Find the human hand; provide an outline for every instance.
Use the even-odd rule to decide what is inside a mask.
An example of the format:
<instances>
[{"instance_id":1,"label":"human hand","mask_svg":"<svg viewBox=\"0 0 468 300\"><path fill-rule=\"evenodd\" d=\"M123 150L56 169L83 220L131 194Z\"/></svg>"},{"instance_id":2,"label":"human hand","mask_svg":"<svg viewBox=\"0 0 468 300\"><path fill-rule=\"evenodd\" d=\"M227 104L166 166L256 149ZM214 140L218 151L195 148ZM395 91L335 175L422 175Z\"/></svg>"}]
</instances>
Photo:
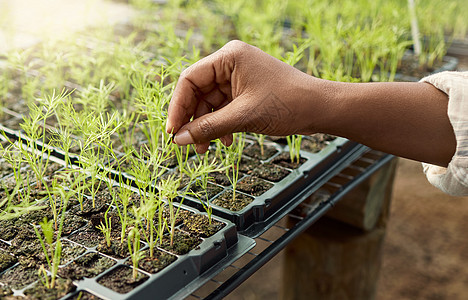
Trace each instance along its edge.
<instances>
[{"instance_id":1,"label":"human hand","mask_svg":"<svg viewBox=\"0 0 468 300\"><path fill-rule=\"evenodd\" d=\"M196 144L197 153L205 153L211 140L218 138L226 145L232 144L232 133L239 132L251 132L272 135L288 135L296 133L311 134L309 121L311 117L307 112L307 108L311 105L306 103L311 96L306 87L312 85L307 83L312 77L263 52L257 48L239 41L231 41L218 51L192 65L181 74L169 106L166 128L168 133L175 133L174 141L179 145Z\"/></svg>"}]
</instances>

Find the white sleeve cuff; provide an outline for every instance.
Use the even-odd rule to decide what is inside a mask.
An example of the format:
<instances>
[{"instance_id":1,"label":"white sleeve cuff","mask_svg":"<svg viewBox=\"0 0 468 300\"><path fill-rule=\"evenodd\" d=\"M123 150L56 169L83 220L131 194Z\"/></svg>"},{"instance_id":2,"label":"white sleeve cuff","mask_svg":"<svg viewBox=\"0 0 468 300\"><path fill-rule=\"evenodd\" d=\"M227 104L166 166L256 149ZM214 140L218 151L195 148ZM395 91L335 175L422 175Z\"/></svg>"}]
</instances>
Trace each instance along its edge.
<instances>
[{"instance_id":1,"label":"white sleeve cuff","mask_svg":"<svg viewBox=\"0 0 468 300\"><path fill-rule=\"evenodd\" d=\"M432 165L423 163L423 169L429 182L444 192L451 195L462 196L468 195L468 72L463 72L448 71L434 74L421 79L421 82L427 82L448 95L449 99L448 108L448 115L456 137L457 143L456 152L447 168Z\"/></svg>"}]
</instances>

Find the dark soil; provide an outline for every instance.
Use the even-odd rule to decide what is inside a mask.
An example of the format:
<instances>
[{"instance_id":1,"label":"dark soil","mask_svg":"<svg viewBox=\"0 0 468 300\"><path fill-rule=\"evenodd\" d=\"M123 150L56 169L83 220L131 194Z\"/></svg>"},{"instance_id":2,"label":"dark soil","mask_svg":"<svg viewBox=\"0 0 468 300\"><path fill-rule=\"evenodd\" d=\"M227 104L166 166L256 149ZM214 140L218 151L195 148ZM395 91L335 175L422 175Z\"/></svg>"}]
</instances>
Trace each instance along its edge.
<instances>
[{"instance_id":1,"label":"dark soil","mask_svg":"<svg viewBox=\"0 0 468 300\"><path fill-rule=\"evenodd\" d=\"M108 246L106 241L102 239L99 243L97 250L103 253L116 258L121 259L128 257L130 254L128 250L128 244L126 239L122 244L120 238L117 239L111 239L111 241L110 246Z\"/></svg>"},{"instance_id":2,"label":"dark soil","mask_svg":"<svg viewBox=\"0 0 468 300\"><path fill-rule=\"evenodd\" d=\"M115 261L111 259L94 252L88 253L81 257L75 260L70 264L64 267L59 269L59 276L73 280L80 280L84 278L92 278L100 274L104 271L108 269L115 264Z\"/></svg>"},{"instance_id":3,"label":"dark soil","mask_svg":"<svg viewBox=\"0 0 468 300\"><path fill-rule=\"evenodd\" d=\"M20 264L0 275L0 283L13 289L20 289L37 280L38 278L36 265L31 266L26 264L24 265Z\"/></svg>"},{"instance_id":4,"label":"dark soil","mask_svg":"<svg viewBox=\"0 0 468 300\"><path fill-rule=\"evenodd\" d=\"M0 250L0 272L2 272L4 271L15 264L17 261L17 259L13 256L6 252L7 251Z\"/></svg>"},{"instance_id":5,"label":"dark soil","mask_svg":"<svg viewBox=\"0 0 468 300\"><path fill-rule=\"evenodd\" d=\"M63 225L62 232L62 236L66 236L81 228L87 224L87 222L84 218L74 215L75 214L66 213Z\"/></svg>"},{"instance_id":6,"label":"dark soil","mask_svg":"<svg viewBox=\"0 0 468 300\"><path fill-rule=\"evenodd\" d=\"M168 235L164 236L161 244L161 248L172 253L179 255L183 255L196 248L202 241L201 239L192 236L188 234L176 229L174 235L173 239L173 243L171 246L171 241Z\"/></svg>"},{"instance_id":7,"label":"dark soil","mask_svg":"<svg viewBox=\"0 0 468 300\"><path fill-rule=\"evenodd\" d=\"M86 251L86 249L81 246L75 244L67 241L63 241L62 244L62 251L60 264L63 265L78 257ZM52 254L53 253L49 254L52 255Z\"/></svg>"},{"instance_id":8,"label":"dark soil","mask_svg":"<svg viewBox=\"0 0 468 300\"><path fill-rule=\"evenodd\" d=\"M212 202L212 204L228 209L232 211L238 211L242 209L251 203L254 199L253 197L240 193L236 193L236 196L234 200L233 198L233 194L231 190L228 190L220 195L215 199Z\"/></svg>"},{"instance_id":9,"label":"dark soil","mask_svg":"<svg viewBox=\"0 0 468 300\"><path fill-rule=\"evenodd\" d=\"M298 168L307 160L301 156L298 164L296 161L292 162L291 163L291 159L289 153L283 152L285 153L282 153L273 159L272 162L273 163L285 168L294 169Z\"/></svg>"},{"instance_id":10,"label":"dark soil","mask_svg":"<svg viewBox=\"0 0 468 300\"><path fill-rule=\"evenodd\" d=\"M103 238L103 234L92 228L88 227L87 227L82 230L73 234L67 238L70 239L70 240L85 246L89 248L96 247L97 247L99 243Z\"/></svg>"},{"instance_id":11,"label":"dark soil","mask_svg":"<svg viewBox=\"0 0 468 300\"><path fill-rule=\"evenodd\" d=\"M283 168L277 165L270 163L265 163L260 165L259 165L249 172L247 174L261 178L267 180L274 182L279 182L291 173L288 169Z\"/></svg>"},{"instance_id":12,"label":"dark soil","mask_svg":"<svg viewBox=\"0 0 468 300\"><path fill-rule=\"evenodd\" d=\"M210 175L211 179L209 180L212 181L215 183L223 186L226 187L231 185L229 178L227 177L225 172L214 172L210 173Z\"/></svg>"},{"instance_id":13,"label":"dark soil","mask_svg":"<svg viewBox=\"0 0 468 300\"><path fill-rule=\"evenodd\" d=\"M241 171L243 173L248 173L250 172L258 166L262 164L263 163L259 160L254 158L249 158L244 156L243 158L242 156L239 166L239 171Z\"/></svg>"},{"instance_id":14,"label":"dark soil","mask_svg":"<svg viewBox=\"0 0 468 300\"><path fill-rule=\"evenodd\" d=\"M244 149L243 154L244 154L250 157L261 160L267 160L275 155L278 151L274 146L266 145L263 146L263 154L262 154L260 145L256 142L256 143Z\"/></svg>"},{"instance_id":15,"label":"dark soil","mask_svg":"<svg viewBox=\"0 0 468 300\"><path fill-rule=\"evenodd\" d=\"M99 298L99 297L85 291L79 291L81 292L77 292L76 295L75 295L68 299L73 300L100 300L103 298Z\"/></svg>"},{"instance_id":16,"label":"dark soil","mask_svg":"<svg viewBox=\"0 0 468 300\"><path fill-rule=\"evenodd\" d=\"M218 194L223 191L223 188L217 185L209 183L207 185L207 189L203 190L201 186L196 183L190 188L190 189L192 193L192 196L196 198L201 200L206 201L208 195L208 199L212 199L213 198Z\"/></svg>"},{"instance_id":17,"label":"dark soil","mask_svg":"<svg viewBox=\"0 0 468 300\"><path fill-rule=\"evenodd\" d=\"M3 240L8 241L9 241L15 237L21 229L20 225L15 224L15 222L11 220L4 220L0 221L0 235Z\"/></svg>"},{"instance_id":18,"label":"dark soil","mask_svg":"<svg viewBox=\"0 0 468 300\"><path fill-rule=\"evenodd\" d=\"M253 196L259 196L261 195L270 189L274 186L273 184L266 181L257 177L251 176L247 176L238 182L237 186L237 190Z\"/></svg>"},{"instance_id":19,"label":"dark soil","mask_svg":"<svg viewBox=\"0 0 468 300\"><path fill-rule=\"evenodd\" d=\"M420 65L419 62L418 57L414 55L404 55L398 67L397 72L398 73L419 78L429 75L438 69L442 67L445 63L444 61L435 61L432 66L424 65Z\"/></svg>"},{"instance_id":20,"label":"dark soil","mask_svg":"<svg viewBox=\"0 0 468 300\"><path fill-rule=\"evenodd\" d=\"M204 238L211 236L223 228L225 224L211 219L211 225L208 216L204 215L195 214L191 213L184 216L183 219L183 223L181 229L199 237Z\"/></svg>"},{"instance_id":21,"label":"dark soil","mask_svg":"<svg viewBox=\"0 0 468 300\"><path fill-rule=\"evenodd\" d=\"M138 273L138 276L135 280L132 276L132 268L122 266L117 268L106 274L98 280L98 283L102 285L119 293L124 294L129 292L139 285L145 282L149 278L146 274Z\"/></svg>"},{"instance_id":22,"label":"dark soil","mask_svg":"<svg viewBox=\"0 0 468 300\"><path fill-rule=\"evenodd\" d=\"M172 255L156 248L154 251L153 257L150 257L149 250L145 251L145 257L139 261L138 267L143 270L149 273L154 274L160 271L172 263L177 260L177 256ZM131 260L129 260L128 263L131 264Z\"/></svg>"},{"instance_id":23,"label":"dark soil","mask_svg":"<svg viewBox=\"0 0 468 300\"><path fill-rule=\"evenodd\" d=\"M28 299L53 300L63 297L77 288L72 282L72 280L68 279L57 278L55 283L55 287L51 289L46 288L44 285L39 282L35 284L32 288L25 290L24 293Z\"/></svg>"},{"instance_id":24,"label":"dark soil","mask_svg":"<svg viewBox=\"0 0 468 300\"><path fill-rule=\"evenodd\" d=\"M304 136L302 140L301 146L301 150L304 150L309 152L314 153L318 152L327 146L329 142L330 142L336 139L336 137L331 135L318 133L310 136Z\"/></svg>"},{"instance_id":25,"label":"dark soil","mask_svg":"<svg viewBox=\"0 0 468 300\"><path fill-rule=\"evenodd\" d=\"M31 226L23 227L14 238L11 243L10 251L16 256L34 257L39 258L43 250L38 240L38 238Z\"/></svg>"},{"instance_id":26,"label":"dark soil","mask_svg":"<svg viewBox=\"0 0 468 300\"><path fill-rule=\"evenodd\" d=\"M75 206L69 210L71 213L87 218L95 214L98 214L104 212L108 209L108 203L112 203L112 197L107 189L104 191L98 191L95 197L94 204L91 197L86 197L83 199L82 208L81 210L81 205Z\"/></svg>"}]
</instances>

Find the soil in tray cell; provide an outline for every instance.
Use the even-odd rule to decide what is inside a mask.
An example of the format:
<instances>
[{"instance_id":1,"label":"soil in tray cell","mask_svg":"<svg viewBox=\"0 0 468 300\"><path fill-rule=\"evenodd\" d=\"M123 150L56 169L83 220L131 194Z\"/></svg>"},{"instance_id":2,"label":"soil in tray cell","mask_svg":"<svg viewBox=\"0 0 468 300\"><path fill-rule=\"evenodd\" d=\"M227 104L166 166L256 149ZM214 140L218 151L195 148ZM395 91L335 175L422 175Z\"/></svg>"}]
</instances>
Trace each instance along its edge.
<instances>
[{"instance_id":1,"label":"soil in tray cell","mask_svg":"<svg viewBox=\"0 0 468 300\"><path fill-rule=\"evenodd\" d=\"M99 243L103 238L103 234L99 232L93 228L89 227L84 228L84 229L74 233L68 237L68 239L89 248L97 247Z\"/></svg>"},{"instance_id":2,"label":"soil in tray cell","mask_svg":"<svg viewBox=\"0 0 468 300\"><path fill-rule=\"evenodd\" d=\"M23 230L12 240L10 249L9 250L19 259L26 261L28 260L32 263L42 263L46 264L46 259L45 255L36 235L32 230L23 228ZM72 260L85 252L85 248L67 241L63 241L62 243L61 264L64 264ZM53 256L54 249L47 245L46 244L46 248L49 252L49 257Z\"/></svg>"},{"instance_id":3,"label":"soil in tray cell","mask_svg":"<svg viewBox=\"0 0 468 300\"><path fill-rule=\"evenodd\" d=\"M42 252L43 251L36 234L31 226L23 226L22 228L12 240L11 245L9 250L16 256L28 257L32 257L38 259Z\"/></svg>"},{"instance_id":4,"label":"soil in tray cell","mask_svg":"<svg viewBox=\"0 0 468 300\"><path fill-rule=\"evenodd\" d=\"M0 238L6 241L9 241L15 237L21 229L21 225L16 224L14 220L0 220Z\"/></svg>"},{"instance_id":5,"label":"soil in tray cell","mask_svg":"<svg viewBox=\"0 0 468 300\"><path fill-rule=\"evenodd\" d=\"M17 261L17 259L6 251L2 250L0 250L0 273L4 271L15 264Z\"/></svg>"},{"instance_id":6,"label":"soil in tray cell","mask_svg":"<svg viewBox=\"0 0 468 300\"><path fill-rule=\"evenodd\" d=\"M261 195L273 187L273 184L266 181L257 177L251 176L247 176L238 182L237 186L237 190L253 196L259 196Z\"/></svg>"},{"instance_id":7,"label":"soil in tray cell","mask_svg":"<svg viewBox=\"0 0 468 300\"><path fill-rule=\"evenodd\" d=\"M327 147L328 143L336 139L336 137L331 135L318 133L310 136L307 136L302 139L301 146L301 150L304 150L309 152L314 153L318 152L324 148Z\"/></svg>"},{"instance_id":8,"label":"soil in tray cell","mask_svg":"<svg viewBox=\"0 0 468 300\"><path fill-rule=\"evenodd\" d=\"M154 249L153 257L150 256L149 250L144 251L144 256L139 262L138 267L143 270L154 275L172 263L177 260L177 256L165 252L158 249ZM129 259L126 264L130 264L133 262Z\"/></svg>"},{"instance_id":9,"label":"soil in tray cell","mask_svg":"<svg viewBox=\"0 0 468 300\"><path fill-rule=\"evenodd\" d=\"M129 292L138 286L146 281L149 277L146 275L139 272L137 278L133 278L133 269L129 267L122 266L117 268L106 274L98 280L98 283L102 285L119 293L124 294Z\"/></svg>"},{"instance_id":10,"label":"soil in tray cell","mask_svg":"<svg viewBox=\"0 0 468 300\"><path fill-rule=\"evenodd\" d=\"M204 238L210 237L223 228L225 224L212 219L211 222L208 216L206 215L195 214L190 212L184 212L183 217L182 215L183 221L181 229L191 234L192 235Z\"/></svg>"},{"instance_id":11,"label":"soil in tray cell","mask_svg":"<svg viewBox=\"0 0 468 300\"><path fill-rule=\"evenodd\" d=\"M231 183L229 179L226 175L226 172L211 172L209 176L211 177L210 180L211 181L222 186L227 187L231 185ZM239 176L241 176L240 174Z\"/></svg>"},{"instance_id":12,"label":"soil in tray cell","mask_svg":"<svg viewBox=\"0 0 468 300\"><path fill-rule=\"evenodd\" d=\"M9 163L4 160L0 160L0 178L2 178L11 174L13 174L14 171L10 163Z\"/></svg>"},{"instance_id":13,"label":"soil in tray cell","mask_svg":"<svg viewBox=\"0 0 468 300\"><path fill-rule=\"evenodd\" d=\"M122 259L128 257L130 254L128 248L128 243L126 239L125 238L123 242L121 242L120 236L119 238L115 238L111 239L110 243L110 247L109 244L108 246L106 241L101 239L101 240L98 245L96 250L97 250L102 253L106 254L117 259Z\"/></svg>"},{"instance_id":14,"label":"soil in tray cell","mask_svg":"<svg viewBox=\"0 0 468 300\"><path fill-rule=\"evenodd\" d=\"M59 269L59 276L73 280L80 280L84 278L92 278L100 274L114 265L115 261L107 257L101 255L95 252L91 252L84 255L78 258L71 263L64 267Z\"/></svg>"},{"instance_id":15,"label":"soil in tray cell","mask_svg":"<svg viewBox=\"0 0 468 300\"><path fill-rule=\"evenodd\" d=\"M232 211L238 211L242 209L251 203L254 199L253 197L240 193L236 192L236 195L234 199L232 190L228 190L220 195L215 199L211 203L224 208L225 208Z\"/></svg>"},{"instance_id":16,"label":"soil in tray cell","mask_svg":"<svg viewBox=\"0 0 468 300\"><path fill-rule=\"evenodd\" d=\"M250 175L274 182L279 182L290 174L290 171L277 165L270 163L264 163L258 165L246 174Z\"/></svg>"},{"instance_id":17,"label":"soil in tray cell","mask_svg":"<svg viewBox=\"0 0 468 300\"><path fill-rule=\"evenodd\" d=\"M106 190L97 192L96 196L95 196L94 200L90 197L84 197L82 204L77 205L70 209L71 213L85 218L89 218L93 215L98 214L105 212L108 208L108 203L112 203L112 197L108 190Z\"/></svg>"},{"instance_id":18,"label":"soil in tray cell","mask_svg":"<svg viewBox=\"0 0 468 300\"><path fill-rule=\"evenodd\" d=\"M272 163L279 165L279 166L291 169L295 169L300 167L306 160L305 158L300 157L299 163L295 162L297 161L291 162L291 159L289 153L283 152L285 153L282 153L273 159Z\"/></svg>"},{"instance_id":19,"label":"soil in tray cell","mask_svg":"<svg viewBox=\"0 0 468 300\"><path fill-rule=\"evenodd\" d=\"M99 297L88 292L84 291L80 291L71 297L66 299L73 300L99 300L103 299Z\"/></svg>"},{"instance_id":20,"label":"soil in tray cell","mask_svg":"<svg viewBox=\"0 0 468 300\"><path fill-rule=\"evenodd\" d=\"M77 230L81 228L87 224L87 222L84 218L74 215L75 214L66 213L63 225L62 232L62 236L67 236Z\"/></svg>"},{"instance_id":21,"label":"soil in tray cell","mask_svg":"<svg viewBox=\"0 0 468 300\"><path fill-rule=\"evenodd\" d=\"M17 223L22 225L27 226L31 224L38 224L43 221L44 218L51 219L52 219L53 215L50 209L49 208L45 208L43 209L33 210L21 216Z\"/></svg>"},{"instance_id":22,"label":"soil in tray cell","mask_svg":"<svg viewBox=\"0 0 468 300\"><path fill-rule=\"evenodd\" d=\"M21 262L20 264L0 275L0 283L13 289L21 289L37 280L38 280L37 270L38 270L34 264L29 265L25 262Z\"/></svg>"},{"instance_id":23,"label":"soil in tray cell","mask_svg":"<svg viewBox=\"0 0 468 300\"><path fill-rule=\"evenodd\" d=\"M6 298L4 297L10 296L14 293L13 292L9 287L4 286L0 286L0 299L5 299L3 298L8 299Z\"/></svg>"},{"instance_id":24,"label":"soil in tray cell","mask_svg":"<svg viewBox=\"0 0 468 300\"><path fill-rule=\"evenodd\" d=\"M209 198L207 199L211 199L224 190L223 189L223 188L217 185L212 184L208 182L206 190L203 190L203 189L200 185L195 182L190 188L190 192L194 198L196 198L200 200L206 201L207 197Z\"/></svg>"},{"instance_id":25,"label":"soil in tray cell","mask_svg":"<svg viewBox=\"0 0 468 300\"><path fill-rule=\"evenodd\" d=\"M55 300L60 298L75 290L76 286L73 284L72 280L68 279L57 278L55 283L55 287L50 289L46 287L40 282L36 282L32 287L25 290L24 293L27 299Z\"/></svg>"},{"instance_id":26,"label":"soil in tray cell","mask_svg":"<svg viewBox=\"0 0 468 300\"><path fill-rule=\"evenodd\" d=\"M186 254L191 250L196 249L202 241L201 239L193 236L189 234L176 229L173 238L171 246L171 239L169 235L164 236L160 247L165 250L178 255L182 255Z\"/></svg>"},{"instance_id":27,"label":"soil in tray cell","mask_svg":"<svg viewBox=\"0 0 468 300\"><path fill-rule=\"evenodd\" d=\"M263 145L263 154L261 149L260 144L256 143L244 149L243 154L244 154L250 157L261 160L267 160L275 155L278 151L275 147L268 145Z\"/></svg>"},{"instance_id":28,"label":"soil in tray cell","mask_svg":"<svg viewBox=\"0 0 468 300\"><path fill-rule=\"evenodd\" d=\"M62 250L60 264L63 265L67 264L69 262L78 257L86 251L86 249L81 246L75 244L67 241L63 241L65 242L62 242ZM52 251L49 255L51 256L53 255Z\"/></svg>"}]
</instances>

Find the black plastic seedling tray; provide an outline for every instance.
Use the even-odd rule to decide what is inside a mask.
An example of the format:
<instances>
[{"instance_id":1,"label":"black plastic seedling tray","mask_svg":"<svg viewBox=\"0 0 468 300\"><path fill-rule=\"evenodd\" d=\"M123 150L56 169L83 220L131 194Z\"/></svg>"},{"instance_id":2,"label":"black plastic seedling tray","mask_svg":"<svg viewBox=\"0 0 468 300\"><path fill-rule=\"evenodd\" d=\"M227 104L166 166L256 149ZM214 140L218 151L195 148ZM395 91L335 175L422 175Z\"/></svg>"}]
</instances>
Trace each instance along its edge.
<instances>
[{"instance_id":1,"label":"black plastic seedling tray","mask_svg":"<svg viewBox=\"0 0 468 300\"><path fill-rule=\"evenodd\" d=\"M250 204L238 211L233 211L216 205L212 205L214 214L232 222L237 225L237 230L242 234L251 237L256 237L265 231L274 224L274 220L278 219L285 215L290 206L300 202L318 188L350 162L363 153L368 148L360 144L343 138L337 137L324 148L320 151L316 153L301 151L301 157L306 160L299 168L292 170L290 174L280 181L273 183L273 187L261 195L256 197ZM184 204L202 210L203 208L199 200L187 196L184 201ZM287 147L274 143L268 143L279 149L279 152L267 161L272 161L278 156L285 152L289 153ZM225 191L230 189L228 186Z\"/></svg>"},{"instance_id":2,"label":"black plastic seedling tray","mask_svg":"<svg viewBox=\"0 0 468 300\"><path fill-rule=\"evenodd\" d=\"M187 254L178 256L176 261L156 274L151 274L139 269L139 272L148 276L146 281L131 291L125 294L121 294L104 286L99 284L99 280L117 268L128 267L129 257L116 261L116 264L95 278L86 278L82 280L74 282L78 289L73 294L75 295L85 291L105 299L169 299L175 294L183 290L187 292L186 296L191 292L185 289L188 284L192 285L194 290L202 285L195 286L194 281L200 278L200 276L211 269L218 263L224 259L235 259L244 254L255 245L255 240L243 238L239 241L238 236L234 225L218 218L213 219L225 223L225 227L212 236L204 239L197 249L191 251ZM92 248L86 252L93 252L96 250ZM148 248L142 248L143 251Z\"/></svg>"},{"instance_id":3,"label":"black plastic seedling tray","mask_svg":"<svg viewBox=\"0 0 468 300\"><path fill-rule=\"evenodd\" d=\"M200 245L200 249L193 250L188 254L181 256L172 264L156 274L151 274L141 271L150 277L143 283L127 294L121 294L107 288L98 283L99 279L118 268L129 266L125 263L128 259L117 262L113 267L95 278L89 278L76 282L77 289L72 295L63 298L67 299L80 294L80 292L87 292L106 300L129 299L183 299L200 287L215 274L221 271L227 266L235 261L256 245L254 240L243 236L235 237L236 243L228 246L228 240L234 238L232 225L223 232L219 232L215 235L207 239Z\"/></svg>"},{"instance_id":4,"label":"black plastic seedling tray","mask_svg":"<svg viewBox=\"0 0 468 300\"><path fill-rule=\"evenodd\" d=\"M300 202L314 191L355 158L366 151L367 147L344 138L337 137L326 143L326 146L316 153L301 150L301 157L304 161L297 169L288 169L289 175L278 182L268 182L273 186L264 193L254 198L250 204L238 211L234 211L212 204L213 214L234 223L240 233L250 237L256 237L269 228L275 220L282 217L290 206ZM271 162L280 155L289 153L287 146L277 142L267 141L264 145L276 149L276 154L262 162ZM198 199L186 196L183 203L203 212L204 208ZM6 135L18 139L19 132L5 128ZM126 173L122 173L124 180L129 180L131 185L136 186L134 178ZM52 148L51 154L63 160L63 153ZM247 140L247 145L252 145L256 142L248 135ZM224 193L233 189L229 187L222 187L218 185ZM79 164L79 160L72 156L72 163ZM176 167L168 169L168 173L176 171ZM114 179L118 179L118 174L113 172ZM223 193L219 193L211 202ZM239 181L243 178L245 174L240 176Z\"/></svg>"},{"instance_id":5,"label":"black plastic seedling tray","mask_svg":"<svg viewBox=\"0 0 468 300\"><path fill-rule=\"evenodd\" d=\"M208 237L202 237L199 245L188 253L179 255L172 253L177 259L159 272L152 274L139 269L139 273L147 277L146 281L127 293L120 293L104 286L99 283L100 279L108 275L118 268L130 268L132 260L129 256L119 259L97 251L97 246L87 246L71 237L81 232L91 225L86 225L65 236L60 240L85 249L81 255L61 266L63 268L80 258L91 253L97 253L112 260L114 264L96 277L73 281L77 289L61 299L70 299L84 292L109 300L120 299L179 299L185 297L205 283L209 276L203 274L216 274L255 246L255 240L239 235L235 225L231 222L213 215L212 220L223 224L222 228L214 234ZM175 203L176 206L180 206L182 211L191 212L197 215L207 215L205 213L184 205ZM36 281L20 289L13 289L14 294L21 296L23 292L35 284L42 284ZM64 166L64 161L50 155L49 160ZM14 138L16 134L6 128L2 128L9 138ZM141 251L147 250L148 246L142 241ZM18 266L17 262L7 270L12 269ZM1 241L8 246L8 241ZM135 192L137 190L127 187ZM161 248L160 251L168 251Z\"/></svg>"},{"instance_id":6,"label":"black plastic seedling tray","mask_svg":"<svg viewBox=\"0 0 468 300\"><path fill-rule=\"evenodd\" d=\"M442 62L443 64L438 68L431 73L437 73L445 71L452 71L456 70L458 63L458 58L447 55L443 57ZM394 80L396 81L405 82L416 82L423 78L417 77L400 73L396 73L395 76ZM407 51L404 56L414 56L414 55L412 51Z\"/></svg>"}]
</instances>

